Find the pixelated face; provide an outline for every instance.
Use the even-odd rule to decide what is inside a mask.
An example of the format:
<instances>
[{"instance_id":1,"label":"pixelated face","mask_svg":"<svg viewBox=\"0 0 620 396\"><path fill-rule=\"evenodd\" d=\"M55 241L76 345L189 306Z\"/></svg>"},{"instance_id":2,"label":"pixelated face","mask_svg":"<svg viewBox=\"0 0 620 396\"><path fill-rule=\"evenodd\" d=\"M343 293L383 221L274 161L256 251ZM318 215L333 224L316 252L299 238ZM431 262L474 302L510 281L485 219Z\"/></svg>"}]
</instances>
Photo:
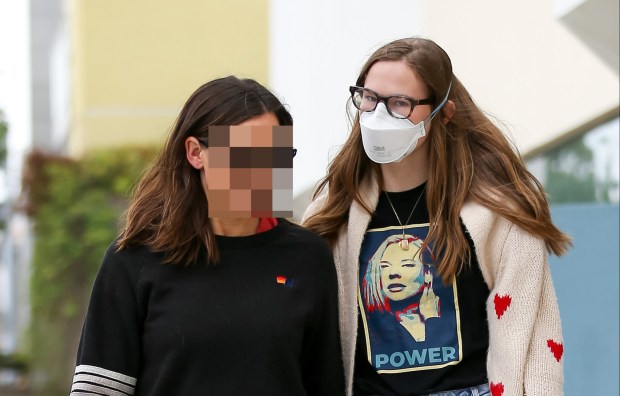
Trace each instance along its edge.
<instances>
[{"instance_id":1,"label":"pixelated face","mask_svg":"<svg viewBox=\"0 0 620 396\"><path fill-rule=\"evenodd\" d=\"M292 126L280 126L272 112L265 115L255 117L235 126L213 126L209 128L209 144L206 171L206 183L209 208L209 217L216 218L280 217L293 217L293 175L292 171L293 161L293 141Z\"/></svg>"},{"instance_id":2,"label":"pixelated face","mask_svg":"<svg viewBox=\"0 0 620 396\"><path fill-rule=\"evenodd\" d=\"M382 287L384 293L390 300L399 301L408 298L420 292L424 284L424 277L423 264L418 253L419 249L412 245L410 250L403 250L397 243L393 243L386 248L381 258L380 266Z\"/></svg>"}]
</instances>

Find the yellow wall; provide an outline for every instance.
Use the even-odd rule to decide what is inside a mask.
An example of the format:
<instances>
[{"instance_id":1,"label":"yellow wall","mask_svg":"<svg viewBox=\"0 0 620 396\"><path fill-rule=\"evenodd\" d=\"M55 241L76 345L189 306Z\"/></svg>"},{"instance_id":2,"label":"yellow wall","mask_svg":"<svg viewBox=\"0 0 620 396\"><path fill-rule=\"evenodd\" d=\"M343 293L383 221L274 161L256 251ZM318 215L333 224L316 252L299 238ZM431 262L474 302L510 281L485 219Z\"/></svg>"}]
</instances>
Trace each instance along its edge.
<instances>
[{"instance_id":1,"label":"yellow wall","mask_svg":"<svg viewBox=\"0 0 620 396\"><path fill-rule=\"evenodd\" d=\"M72 120L68 148L71 155L80 155L88 151L111 146L162 143L183 103L198 86L211 79L231 74L253 78L264 84L268 84L268 0L229 0L225 1L191 0L166 1L162 0L71 0L72 70Z\"/></svg>"}]
</instances>

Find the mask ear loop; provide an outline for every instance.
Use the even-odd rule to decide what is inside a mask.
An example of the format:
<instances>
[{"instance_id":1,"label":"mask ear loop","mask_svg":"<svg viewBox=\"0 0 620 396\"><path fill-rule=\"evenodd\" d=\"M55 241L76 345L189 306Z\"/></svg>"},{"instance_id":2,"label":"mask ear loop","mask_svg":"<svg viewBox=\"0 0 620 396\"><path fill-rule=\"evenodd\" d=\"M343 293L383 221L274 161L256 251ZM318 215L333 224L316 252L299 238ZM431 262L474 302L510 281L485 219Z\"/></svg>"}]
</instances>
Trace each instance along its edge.
<instances>
[{"instance_id":1,"label":"mask ear loop","mask_svg":"<svg viewBox=\"0 0 620 396\"><path fill-rule=\"evenodd\" d=\"M423 122L423 126L425 126L421 130L422 137L426 136L425 128L428 122L430 122L439 111L447 102L451 88L452 82L450 82L447 92L444 98L440 104ZM409 146L399 158L394 162L399 162L405 157L407 153L410 153L411 146L413 143L412 141ZM418 124L414 124L415 126L420 125ZM383 103L378 103L381 104ZM417 140L416 143L417 145Z\"/></svg>"},{"instance_id":2,"label":"mask ear loop","mask_svg":"<svg viewBox=\"0 0 620 396\"><path fill-rule=\"evenodd\" d=\"M427 124L426 123L431 121L435 116L447 102L451 89L452 82L450 82L448 87L447 92L444 98L437 108L430 114L424 122L425 126Z\"/></svg>"}]
</instances>

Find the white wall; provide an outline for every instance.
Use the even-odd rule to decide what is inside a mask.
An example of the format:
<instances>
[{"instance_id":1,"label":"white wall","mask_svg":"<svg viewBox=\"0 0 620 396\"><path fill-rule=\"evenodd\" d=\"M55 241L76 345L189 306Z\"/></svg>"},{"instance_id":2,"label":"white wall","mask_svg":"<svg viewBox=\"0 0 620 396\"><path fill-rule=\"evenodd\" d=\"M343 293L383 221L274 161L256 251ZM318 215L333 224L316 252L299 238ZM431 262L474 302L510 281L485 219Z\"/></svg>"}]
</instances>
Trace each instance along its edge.
<instances>
[{"instance_id":1,"label":"white wall","mask_svg":"<svg viewBox=\"0 0 620 396\"><path fill-rule=\"evenodd\" d=\"M29 9L27 1L12 1L0 0L0 74L0 108L5 114L9 127L9 133L7 139L8 149L7 167L8 187L10 191L6 191L7 184L0 186L3 198L9 195L13 198L19 193L21 184L21 162L24 154L30 145L32 125L31 115L31 96L29 38Z\"/></svg>"},{"instance_id":2,"label":"white wall","mask_svg":"<svg viewBox=\"0 0 620 396\"><path fill-rule=\"evenodd\" d=\"M346 102L349 96L348 87L354 84L360 69L367 58L378 46L397 38L422 34L422 1L410 0L399 0L383 3L367 0L315 0L311 1L293 0L272 0L270 6L270 86L289 104L294 120L294 145L299 149L294 161L294 194L298 195L314 185L326 172L328 160L345 140L348 133L346 113Z\"/></svg>"},{"instance_id":3,"label":"white wall","mask_svg":"<svg viewBox=\"0 0 620 396\"><path fill-rule=\"evenodd\" d=\"M558 20L554 0L524 0L517 2L499 2L491 0L472 0L465 2L454 0L445 0L440 2L429 2L427 34L443 46L452 58L455 73L463 82L480 105L513 127L513 135L520 150L525 153L545 144L617 107L619 102L619 88L618 71L612 70Z\"/></svg>"},{"instance_id":4,"label":"white wall","mask_svg":"<svg viewBox=\"0 0 620 396\"><path fill-rule=\"evenodd\" d=\"M8 152L6 173L0 172L0 203L10 206L20 192L23 154L27 151L30 144L32 127L31 112L30 58L29 47L29 5L27 1L12 1L0 0L0 108L4 113L9 126L7 140ZM11 217L6 229L0 233L0 353L13 352L16 348L19 334L26 324L28 314L26 305L19 305L21 296L27 298L27 291L20 287L23 283L23 274L28 271L27 267L19 267L14 255L11 240L6 235L13 234L16 226L15 217ZM3 209L8 213L8 208Z\"/></svg>"},{"instance_id":5,"label":"white wall","mask_svg":"<svg viewBox=\"0 0 620 396\"><path fill-rule=\"evenodd\" d=\"M345 139L348 132L345 113L348 86L353 84L363 63L376 47L396 38L419 35L433 39L451 55L455 73L463 82L479 105L505 123L518 147L524 153L553 140L618 106L618 74L610 69L558 21L553 0L525 0L518 2L498 2L494 0L392 1L388 2L339 0L333 1L271 0L270 86L289 103L295 122L295 142L298 152L295 162L294 194L298 195L313 185L325 172L329 157Z\"/></svg>"}]
</instances>

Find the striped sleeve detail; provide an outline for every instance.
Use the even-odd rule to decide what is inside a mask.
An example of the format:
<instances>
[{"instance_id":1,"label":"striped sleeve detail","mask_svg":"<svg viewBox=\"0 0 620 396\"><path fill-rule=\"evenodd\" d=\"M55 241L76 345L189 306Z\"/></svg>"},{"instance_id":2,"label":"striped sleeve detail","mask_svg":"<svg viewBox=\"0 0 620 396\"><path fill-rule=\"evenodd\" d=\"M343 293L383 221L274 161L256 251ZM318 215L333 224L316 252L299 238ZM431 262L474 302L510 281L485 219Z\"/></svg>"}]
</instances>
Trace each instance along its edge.
<instances>
[{"instance_id":1,"label":"striped sleeve detail","mask_svg":"<svg viewBox=\"0 0 620 396\"><path fill-rule=\"evenodd\" d=\"M136 378L109 370L94 366L86 365L80 365L76 367L70 396L93 395L118 396L130 396L134 394L136 382Z\"/></svg>"}]
</instances>

